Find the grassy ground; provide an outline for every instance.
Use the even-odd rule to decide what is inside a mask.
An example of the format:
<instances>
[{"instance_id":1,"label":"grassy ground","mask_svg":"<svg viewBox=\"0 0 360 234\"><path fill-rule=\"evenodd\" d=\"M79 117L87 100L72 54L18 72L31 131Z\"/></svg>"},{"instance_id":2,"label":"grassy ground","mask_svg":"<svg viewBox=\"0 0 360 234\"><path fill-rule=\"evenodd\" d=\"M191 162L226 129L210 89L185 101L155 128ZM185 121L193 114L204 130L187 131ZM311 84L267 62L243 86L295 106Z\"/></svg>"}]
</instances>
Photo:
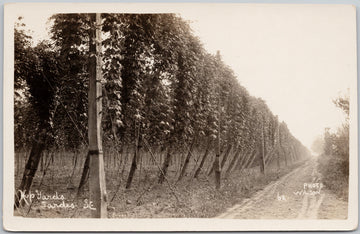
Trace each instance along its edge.
<instances>
[{"instance_id":1,"label":"grassy ground","mask_svg":"<svg viewBox=\"0 0 360 234\"><path fill-rule=\"evenodd\" d=\"M122 172L122 167L106 162L106 174L108 198L108 218L169 218L173 217L202 218L215 217L242 200L249 197L272 181L286 174L302 163L297 163L280 170L267 168L266 176L260 174L258 166L241 172L235 172L228 178L222 178L220 191L215 189L213 175L208 177L203 173L196 179L192 179L192 171L176 184L177 170L174 166L170 168L168 177L170 186L165 182L161 185L157 184L158 171L155 165L142 166L141 175L140 170L136 172L131 189L124 189L128 172L126 169ZM76 186L79 182L83 161L78 161L78 166L74 168L72 159L60 162L54 161L46 170L38 171L32 187L35 197L29 205L15 211L15 215L19 215L27 217L90 217L90 209L86 208L87 191L77 196ZM44 195L63 195L63 200L52 197L48 200L36 199L36 190ZM20 184L22 167L18 166L15 188ZM195 165L190 164L189 169L193 169ZM62 203L64 207L55 207ZM126 164L124 168L129 168ZM70 158L74 156L66 156Z\"/></svg>"},{"instance_id":2,"label":"grassy ground","mask_svg":"<svg viewBox=\"0 0 360 234\"><path fill-rule=\"evenodd\" d=\"M340 157L324 155L320 155L318 159L319 171L322 175L322 180L326 187L334 193L341 199L345 201L349 200L348 199L349 181L349 171L348 173L349 164L348 160Z\"/></svg>"}]
</instances>

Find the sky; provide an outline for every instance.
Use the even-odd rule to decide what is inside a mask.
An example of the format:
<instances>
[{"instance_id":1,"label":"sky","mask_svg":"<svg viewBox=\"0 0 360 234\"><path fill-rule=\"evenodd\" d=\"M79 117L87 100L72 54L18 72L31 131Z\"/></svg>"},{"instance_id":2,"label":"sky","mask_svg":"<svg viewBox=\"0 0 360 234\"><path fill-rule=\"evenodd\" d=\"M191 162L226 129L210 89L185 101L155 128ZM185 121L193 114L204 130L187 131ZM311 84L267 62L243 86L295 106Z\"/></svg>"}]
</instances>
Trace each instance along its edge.
<instances>
[{"instance_id":1,"label":"sky","mask_svg":"<svg viewBox=\"0 0 360 234\"><path fill-rule=\"evenodd\" d=\"M253 96L260 97L265 100L274 115L278 115L280 120L285 122L293 135L309 148L314 140L323 133L325 127L329 127L335 130L344 120L344 114L333 104L332 100L346 92L356 77L356 56L355 11L350 7L338 5L259 5L250 4L222 7L208 3L207 7L183 7L176 10L184 19L189 20L194 33L199 36L208 52L215 54L218 49L224 62L232 67L240 82ZM50 25L47 19L51 14L45 11L40 12L24 11L22 15L28 29L33 30L32 35L35 40L47 39L48 35L47 30Z\"/></svg>"}]
</instances>

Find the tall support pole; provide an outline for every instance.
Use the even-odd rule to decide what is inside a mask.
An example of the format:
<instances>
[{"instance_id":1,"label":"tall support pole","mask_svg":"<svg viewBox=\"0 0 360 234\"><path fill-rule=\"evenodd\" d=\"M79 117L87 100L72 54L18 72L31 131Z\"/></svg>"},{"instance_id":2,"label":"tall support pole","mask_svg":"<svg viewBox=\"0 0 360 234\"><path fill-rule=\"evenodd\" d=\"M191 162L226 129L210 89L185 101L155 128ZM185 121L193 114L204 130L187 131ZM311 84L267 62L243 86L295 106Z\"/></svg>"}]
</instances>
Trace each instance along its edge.
<instances>
[{"instance_id":1,"label":"tall support pole","mask_svg":"<svg viewBox=\"0 0 360 234\"><path fill-rule=\"evenodd\" d=\"M213 167L215 172L215 186L218 191L221 187L221 175L220 160L221 148L220 150L221 138L221 93L221 87L219 83L218 90L218 115L219 113L218 120L218 130L217 143L215 159ZM221 58L220 57L220 53L221 52L217 51L216 59L218 63L219 62Z\"/></svg>"},{"instance_id":2,"label":"tall support pole","mask_svg":"<svg viewBox=\"0 0 360 234\"><path fill-rule=\"evenodd\" d=\"M265 153L266 155L265 149L265 145L264 128L264 117L262 122L261 137L261 146L260 163L260 172L263 174L265 174Z\"/></svg>"},{"instance_id":3,"label":"tall support pole","mask_svg":"<svg viewBox=\"0 0 360 234\"><path fill-rule=\"evenodd\" d=\"M278 122L277 127L277 141L276 146L278 150L277 151L277 165L278 171L281 167L280 158L281 147L281 143L280 128L278 121L277 124Z\"/></svg>"},{"instance_id":4,"label":"tall support pole","mask_svg":"<svg viewBox=\"0 0 360 234\"><path fill-rule=\"evenodd\" d=\"M89 174L89 185L90 199L89 203L90 205L92 218L107 218L107 199L105 179L104 163L102 147L101 125L102 109L102 101L101 94L102 90L101 83L101 75L102 77L101 68L101 17L99 13L94 14L90 14L90 20L94 23L95 29L91 29L90 42L89 49L90 53L89 68L89 91L88 126L89 148L90 165Z\"/></svg>"},{"instance_id":5,"label":"tall support pole","mask_svg":"<svg viewBox=\"0 0 360 234\"><path fill-rule=\"evenodd\" d=\"M219 103L218 107L219 113L219 118L217 142L216 152L214 164L215 178L215 183L216 189L220 189L221 185L221 176L220 159L220 153L221 155L220 149L220 145L221 129L221 125L220 127L221 121L220 103L220 94L219 97Z\"/></svg>"}]
</instances>

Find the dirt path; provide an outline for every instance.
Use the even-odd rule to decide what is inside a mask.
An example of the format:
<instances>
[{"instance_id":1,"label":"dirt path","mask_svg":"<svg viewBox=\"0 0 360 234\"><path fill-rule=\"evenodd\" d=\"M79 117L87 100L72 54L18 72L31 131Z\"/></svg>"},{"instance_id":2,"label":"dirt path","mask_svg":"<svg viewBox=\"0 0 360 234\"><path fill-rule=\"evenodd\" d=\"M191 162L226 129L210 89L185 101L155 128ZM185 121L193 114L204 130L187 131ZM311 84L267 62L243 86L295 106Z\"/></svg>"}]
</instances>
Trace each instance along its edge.
<instances>
[{"instance_id":1,"label":"dirt path","mask_svg":"<svg viewBox=\"0 0 360 234\"><path fill-rule=\"evenodd\" d=\"M216 218L260 219L347 219L347 202L340 200L323 186L321 182L321 176L317 171L317 161L312 159L276 181L270 184L250 198L244 200L239 204L231 208L227 211Z\"/></svg>"}]
</instances>

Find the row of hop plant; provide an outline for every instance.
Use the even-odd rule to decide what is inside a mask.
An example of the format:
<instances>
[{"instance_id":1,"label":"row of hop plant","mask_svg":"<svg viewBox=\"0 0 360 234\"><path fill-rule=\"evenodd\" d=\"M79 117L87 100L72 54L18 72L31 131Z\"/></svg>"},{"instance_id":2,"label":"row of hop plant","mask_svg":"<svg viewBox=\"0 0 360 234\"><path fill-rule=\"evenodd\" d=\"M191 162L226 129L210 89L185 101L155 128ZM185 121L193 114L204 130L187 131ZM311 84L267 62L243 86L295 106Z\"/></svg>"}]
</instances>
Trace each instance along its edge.
<instances>
[{"instance_id":1,"label":"row of hop plant","mask_svg":"<svg viewBox=\"0 0 360 234\"><path fill-rule=\"evenodd\" d=\"M263 100L250 95L240 83L241 77L237 77L229 66L222 61L220 53L213 55L207 52L198 38L193 33L188 22L175 14L102 14L102 91L103 95L102 132L104 145L134 146L134 152L145 146L149 152L159 148L167 154L159 170L159 183L163 182L168 165L175 152L180 151L188 152L182 170L186 171L189 159L195 150L204 152L199 163L207 159L207 152L216 149L222 156L221 167L228 160L240 160L241 156L251 155L252 159L262 155L265 164L275 159L274 153L285 155L281 160L285 160L292 155L297 159L308 155L308 151L290 132L284 122L280 122ZM57 14L52 16L51 39L41 42L34 46L31 39L19 22L15 27L15 136L16 150L29 149L34 154L40 155L42 151L51 148L75 150L87 144L87 118L89 66L89 58L95 55L89 53L90 34L97 27L91 21L88 14ZM133 159L135 171L138 156L135 152ZM231 150L237 153L232 157L227 156Z\"/></svg>"}]
</instances>

